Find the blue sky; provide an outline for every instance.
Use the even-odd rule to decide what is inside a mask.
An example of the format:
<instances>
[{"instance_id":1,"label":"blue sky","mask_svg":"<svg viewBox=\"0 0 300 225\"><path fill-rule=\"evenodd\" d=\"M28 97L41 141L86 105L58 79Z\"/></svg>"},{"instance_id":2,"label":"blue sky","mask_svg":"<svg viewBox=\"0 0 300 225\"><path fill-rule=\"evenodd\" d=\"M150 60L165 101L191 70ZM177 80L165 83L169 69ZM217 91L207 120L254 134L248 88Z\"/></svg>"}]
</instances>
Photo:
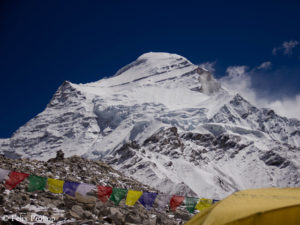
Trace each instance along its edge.
<instances>
[{"instance_id":1,"label":"blue sky","mask_svg":"<svg viewBox=\"0 0 300 225\"><path fill-rule=\"evenodd\" d=\"M102 77L112 75L121 67L136 59L141 54L151 51L160 51L180 54L196 64L207 62L212 65L216 77L223 78L225 83L249 80L245 83L250 96L255 93L255 99L264 99L261 105L277 102L283 106L287 101L297 109L294 113L298 112L297 98L300 94L300 26L300 3L289 1L205 1L144 1L140 0L116 1L103 0L93 1L55 1L27 1L3 0L0 4L0 66L1 84L0 137L10 137L15 130L44 109L54 93L65 79L75 83L84 83L98 80Z\"/></svg>"}]
</instances>

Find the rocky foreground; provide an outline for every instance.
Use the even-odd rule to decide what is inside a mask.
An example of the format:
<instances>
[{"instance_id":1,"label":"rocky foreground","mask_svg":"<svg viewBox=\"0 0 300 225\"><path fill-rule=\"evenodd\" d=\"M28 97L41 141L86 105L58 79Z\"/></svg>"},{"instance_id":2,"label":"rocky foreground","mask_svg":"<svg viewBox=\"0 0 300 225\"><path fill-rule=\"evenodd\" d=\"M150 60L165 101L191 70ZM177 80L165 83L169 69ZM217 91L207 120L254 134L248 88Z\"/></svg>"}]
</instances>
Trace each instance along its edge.
<instances>
[{"instance_id":1,"label":"rocky foreground","mask_svg":"<svg viewBox=\"0 0 300 225\"><path fill-rule=\"evenodd\" d=\"M189 219L192 215L186 211L183 207L177 209L176 212L172 212L166 208L165 211L158 210L155 206L150 210L146 209L138 202L132 207L126 205L123 199L118 207L109 201L105 204L98 200L96 191L89 192L87 196L82 196L78 194L74 197L64 194L55 194L50 192L46 189L45 191L27 192L28 180L25 180L10 191L5 189L3 183L0 184L0 224L103 224L150 224L182 224ZM91 184L154 192L158 191L120 173L101 161L94 161L85 159L78 156L73 156L69 158L58 157L51 159L47 162L27 159L10 159L0 156L0 167L4 169L32 174L45 177Z\"/></svg>"}]
</instances>

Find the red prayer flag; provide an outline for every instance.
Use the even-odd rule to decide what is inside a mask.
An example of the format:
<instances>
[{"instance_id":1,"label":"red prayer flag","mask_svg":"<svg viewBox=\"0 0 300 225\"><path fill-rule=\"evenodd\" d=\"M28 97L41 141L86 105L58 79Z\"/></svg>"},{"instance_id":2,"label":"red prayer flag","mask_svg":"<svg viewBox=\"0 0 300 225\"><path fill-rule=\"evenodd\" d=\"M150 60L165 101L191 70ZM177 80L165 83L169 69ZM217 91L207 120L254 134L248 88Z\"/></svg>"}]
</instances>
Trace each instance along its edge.
<instances>
[{"instance_id":1,"label":"red prayer flag","mask_svg":"<svg viewBox=\"0 0 300 225\"><path fill-rule=\"evenodd\" d=\"M12 171L9 176L10 177L6 180L5 185L5 187L10 190L12 190L15 186L21 182L26 178L30 175L29 174L17 172Z\"/></svg>"},{"instance_id":2,"label":"red prayer flag","mask_svg":"<svg viewBox=\"0 0 300 225\"><path fill-rule=\"evenodd\" d=\"M184 201L184 197L182 196L178 196L174 195L170 200L170 209L171 207L172 211L176 211L176 208Z\"/></svg>"},{"instance_id":3,"label":"red prayer flag","mask_svg":"<svg viewBox=\"0 0 300 225\"><path fill-rule=\"evenodd\" d=\"M100 186L98 186L98 198L104 203L106 203L107 202L109 198L112 193L112 187Z\"/></svg>"}]
</instances>

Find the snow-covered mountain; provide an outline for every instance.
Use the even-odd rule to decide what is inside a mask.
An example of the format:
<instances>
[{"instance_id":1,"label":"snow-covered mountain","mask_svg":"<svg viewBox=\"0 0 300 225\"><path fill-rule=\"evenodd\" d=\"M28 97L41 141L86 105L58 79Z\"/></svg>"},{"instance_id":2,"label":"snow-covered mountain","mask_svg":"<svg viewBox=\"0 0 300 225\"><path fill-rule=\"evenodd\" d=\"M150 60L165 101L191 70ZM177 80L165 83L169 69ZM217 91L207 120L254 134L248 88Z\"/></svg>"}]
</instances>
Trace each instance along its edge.
<instances>
[{"instance_id":1,"label":"snow-covered mountain","mask_svg":"<svg viewBox=\"0 0 300 225\"><path fill-rule=\"evenodd\" d=\"M223 88L218 81L208 71L193 64L182 56L166 53L146 53L133 62L119 70L113 77L86 84L76 84L66 81L61 85L44 111L18 129L10 139L0 139L1 152L10 157L28 157L44 160L54 157L57 150L63 150L66 156L80 155L90 159L102 159L117 169L144 183L163 191L180 194L187 193L210 198L221 198L236 190L248 188L272 186L281 187L300 186L300 121L279 116L273 110L257 108L241 96Z\"/></svg>"}]
</instances>

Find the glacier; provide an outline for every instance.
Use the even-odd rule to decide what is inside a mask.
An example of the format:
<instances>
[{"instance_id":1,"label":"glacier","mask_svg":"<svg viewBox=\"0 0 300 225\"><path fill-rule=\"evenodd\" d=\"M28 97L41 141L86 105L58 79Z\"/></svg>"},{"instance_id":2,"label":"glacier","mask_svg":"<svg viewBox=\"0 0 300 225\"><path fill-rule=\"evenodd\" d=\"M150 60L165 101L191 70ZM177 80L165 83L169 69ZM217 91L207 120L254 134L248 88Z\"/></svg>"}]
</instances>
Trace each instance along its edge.
<instances>
[{"instance_id":1,"label":"glacier","mask_svg":"<svg viewBox=\"0 0 300 225\"><path fill-rule=\"evenodd\" d=\"M151 52L142 55L133 62L117 71L114 76L85 84L74 84L66 80L58 89L44 111L40 113L21 127L9 139L0 139L0 153L12 158L30 158L42 160L53 158L58 150L63 150L66 156L79 155L89 159L101 159L117 169L147 185L172 194L183 194L217 199L222 198L235 191L249 188L270 187L300 187L300 121L280 116L271 109L257 107L239 94L225 88L220 83L209 71L194 64L185 58L176 54Z\"/></svg>"}]
</instances>

